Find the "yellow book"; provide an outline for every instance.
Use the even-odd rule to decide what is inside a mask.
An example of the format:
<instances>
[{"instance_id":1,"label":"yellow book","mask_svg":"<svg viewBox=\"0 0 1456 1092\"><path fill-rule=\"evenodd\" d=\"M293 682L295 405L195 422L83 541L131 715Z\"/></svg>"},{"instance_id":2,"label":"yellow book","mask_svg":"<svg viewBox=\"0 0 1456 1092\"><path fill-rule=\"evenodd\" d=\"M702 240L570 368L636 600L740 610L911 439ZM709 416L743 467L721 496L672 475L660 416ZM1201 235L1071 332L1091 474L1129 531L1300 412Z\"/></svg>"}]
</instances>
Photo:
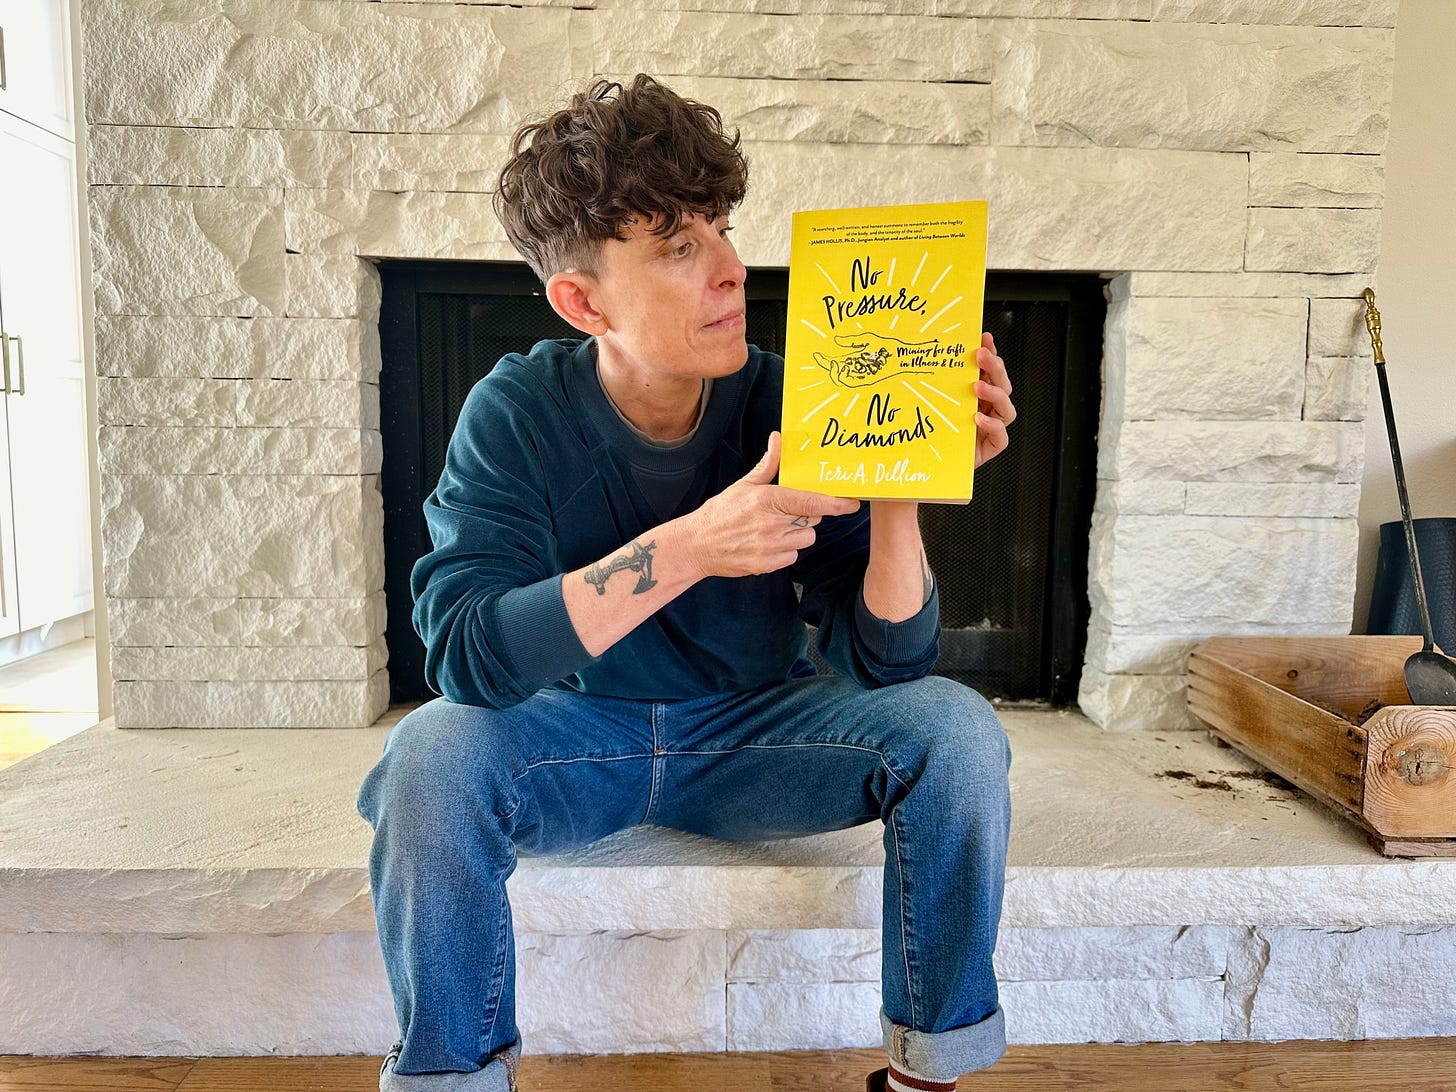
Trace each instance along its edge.
<instances>
[{"instance_id":1,"label":"yellow book","mask_svg":"<svg viewBox=\"0 0 1456 1092\"><path fill-rule=\"evenodd\" d=\"M779 484L837 496L965 503L971 499L975 456L978 364L985 283L987 203L982 200L797 212L793 214L786 338Z\"/></svg>"}]
</instances>

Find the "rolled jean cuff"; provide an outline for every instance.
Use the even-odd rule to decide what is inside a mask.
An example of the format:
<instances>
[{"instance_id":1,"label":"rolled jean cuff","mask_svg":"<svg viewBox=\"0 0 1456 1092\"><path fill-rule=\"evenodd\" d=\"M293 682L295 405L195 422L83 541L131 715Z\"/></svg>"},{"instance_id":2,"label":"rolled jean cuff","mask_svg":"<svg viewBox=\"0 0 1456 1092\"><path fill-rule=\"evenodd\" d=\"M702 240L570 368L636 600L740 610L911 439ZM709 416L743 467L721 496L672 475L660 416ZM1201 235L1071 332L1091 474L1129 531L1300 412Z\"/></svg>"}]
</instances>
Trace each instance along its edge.
<instances>
[{"instance_id":1,"label":"rolled jean cuff","mask_svg":"<svg viewBox=\"0 0 1456 1092\"><path fill-rule=\"evenodd\" d=\"M895 1023L888 1018L882 1006L879 1013L886 1051L891 1059L928 1079L946 1081L956 1080L965 1074L991 1066L1007 1052L1003 1010L999 1007L979 1023L934 1033L915 1030Z\"/></svg>"},{"instance_id":2,"label":"rolled jean cuff","mask_svg":"<svg viewBox=\"0 0 1456 1092\"><path fill-rule=\"evenodd\" d=\"M481 1069L467 1072L449 1071L409 1075L395 1073L391 1059L387 1059L381 1071L379 1086L380 1092L516 1092L522 1047L522 1041L519 1037L507 1047L496 1052Z\"/></svg>"}]
</instances>

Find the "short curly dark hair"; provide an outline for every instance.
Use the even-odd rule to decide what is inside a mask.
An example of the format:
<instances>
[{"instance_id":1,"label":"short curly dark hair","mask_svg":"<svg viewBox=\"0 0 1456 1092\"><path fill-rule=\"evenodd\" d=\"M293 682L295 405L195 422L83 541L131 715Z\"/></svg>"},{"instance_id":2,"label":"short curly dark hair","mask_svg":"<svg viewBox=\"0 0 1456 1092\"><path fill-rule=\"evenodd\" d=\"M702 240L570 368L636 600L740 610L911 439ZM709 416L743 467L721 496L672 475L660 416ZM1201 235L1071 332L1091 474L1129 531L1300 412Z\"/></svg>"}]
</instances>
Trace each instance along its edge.
<instances>
[{"instance_id":1,"label":"short curly dark hair","mask_svg":"<svg viewBox=\"0 0 1456 1092\"><path fill-rule=\"evenodd\" d=\"M665 238L678 230L685 214L696 213L713 219L726 214L741 202L746 192L748 164L736 129L731 138L723 130L721 115L714 108L682 97L648 75L639 73L628 87L602 78L572 98L569 107L521 126L513 136L510 158L501 171L492 203L510 240L544 284L554 273L571 269L598 276L604 240L624 238L622 227L639 218L664 217L652 232Z\"/></svg>"}]
</instances>

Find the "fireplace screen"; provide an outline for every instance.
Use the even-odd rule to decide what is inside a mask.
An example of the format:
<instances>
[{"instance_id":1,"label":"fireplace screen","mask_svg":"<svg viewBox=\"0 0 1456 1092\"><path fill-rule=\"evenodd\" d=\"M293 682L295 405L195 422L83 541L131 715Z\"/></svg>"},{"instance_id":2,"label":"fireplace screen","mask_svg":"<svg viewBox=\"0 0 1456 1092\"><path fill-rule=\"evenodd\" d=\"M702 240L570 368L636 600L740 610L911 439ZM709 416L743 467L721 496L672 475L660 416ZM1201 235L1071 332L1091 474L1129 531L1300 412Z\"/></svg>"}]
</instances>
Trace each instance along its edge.
<instances>
[{"instance_id":1,"label":"fireplace screen","mask_svg":"<svg viewBox=\"0 0 1456 1092\"><path fill-rule=\"evenodd\" d=\"M933 672L956 679L995 699L1065 704L1075 701L1088 624L1087 549L1094 489L1104 298L1096 275L987 273L984 323L1007 364L1018 414L1007 450L977 470L970 505L921 505L921 525L927 554L940 586L941 654ZM421 505L439 480L449 439L468 391L506 352L526 352L538 339L583 336L556 316L524 263L383 261L381 412L387 623L391 702L424 701L434 696L424 681L423 648L411 624L410 570L431 547ZM766 350L783 353L787 272L764 268L747 277L747 340ZM833 671L818 655L810 632L810 654L821 674Z\"/></svg>"}]
</instances>

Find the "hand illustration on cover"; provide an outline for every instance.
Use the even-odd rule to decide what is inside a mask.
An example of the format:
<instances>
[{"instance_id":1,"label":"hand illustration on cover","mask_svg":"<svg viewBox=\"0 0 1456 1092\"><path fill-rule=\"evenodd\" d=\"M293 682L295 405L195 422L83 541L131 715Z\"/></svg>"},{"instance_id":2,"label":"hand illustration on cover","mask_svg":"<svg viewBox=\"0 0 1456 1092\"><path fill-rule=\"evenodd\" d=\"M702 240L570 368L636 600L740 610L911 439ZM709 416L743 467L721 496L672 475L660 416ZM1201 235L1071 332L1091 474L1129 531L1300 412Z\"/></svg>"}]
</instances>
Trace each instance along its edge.
<instances>
[{"instance_id":1,"label":"hand illustration on cover","mask_svg":"<svg viewBox=\"0 0 1456 1092\"><path fill-rule=\"evenodd\" d=\"M913 365L919 354L932 351L938 342L909 343L869 333L856 335L836 334L833 339L845 352L839 357L829 357L817 352L812 353L815 364L828 371L834 384L850 387L867 386L895 376L931 372L934 367Z\"/></svg>"}]
</instances>

